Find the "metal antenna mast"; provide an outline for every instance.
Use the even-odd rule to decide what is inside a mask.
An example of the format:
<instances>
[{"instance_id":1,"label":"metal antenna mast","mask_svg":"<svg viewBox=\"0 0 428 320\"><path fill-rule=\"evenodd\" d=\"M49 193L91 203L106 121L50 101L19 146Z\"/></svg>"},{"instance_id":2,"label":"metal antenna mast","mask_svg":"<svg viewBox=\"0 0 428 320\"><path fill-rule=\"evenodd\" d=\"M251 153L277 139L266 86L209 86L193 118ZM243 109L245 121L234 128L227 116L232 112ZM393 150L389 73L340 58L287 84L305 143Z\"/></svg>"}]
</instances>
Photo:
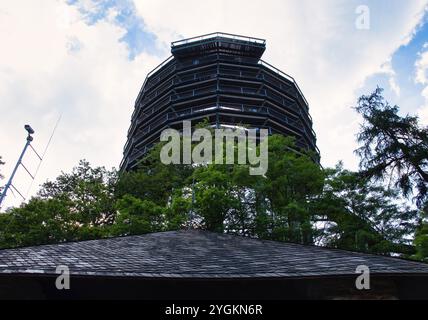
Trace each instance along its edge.
<instances>
[{"instance_id":1,"label":"metal antenna mast","mask_svg":"<svg viewBox=\"0 0 428 320\"><path fill-rule=\"evenodd\" d=\"M0 198L0 208L3 201L6 197L8 191L10 187L14 190L25 200L25 198L18 189L14 187L12 183L15 175L20 165L24 168L27 173L34 179L34 177L24 165L22 162L24 155L29 146L40 160L41 161L42 159L35 149L31 146L31 142L33 141L33 137L32 136L35 132L31 127L30 125L25 125L25 129L28 133L28 134L24 148L18 160L9 180L5 186Z\"/></svg>"}]
</instances>

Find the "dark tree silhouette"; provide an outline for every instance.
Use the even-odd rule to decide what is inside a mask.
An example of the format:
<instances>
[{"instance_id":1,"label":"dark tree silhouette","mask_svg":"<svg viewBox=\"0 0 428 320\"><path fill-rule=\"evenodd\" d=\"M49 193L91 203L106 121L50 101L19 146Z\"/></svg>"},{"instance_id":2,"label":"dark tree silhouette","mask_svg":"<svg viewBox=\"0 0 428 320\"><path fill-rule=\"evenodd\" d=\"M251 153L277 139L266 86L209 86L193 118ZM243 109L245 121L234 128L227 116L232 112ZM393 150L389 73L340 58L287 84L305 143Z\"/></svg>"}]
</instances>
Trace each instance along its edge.
<instances>
[{"instance_id":1,"label":"dark tree silhouette","mask_svg":"<svg viewBox=\"0 0 428 320\"><path fill-rule=\"evenodd\" d=\"M383 89L378 87L373 93L367 96L363 95L359 100L356 109L362 116L364 120L357 138L361 146L356 152L361 158L360 166L364 175L368 177L392 182L402 190L404 196L410 196L415 189L417 193L416 198L418 207L426 210L428 185L428 128L420 127L418 117L409 115L399 116L399 106L391 106L382 95Z\"/></svg>"}]
</instances>

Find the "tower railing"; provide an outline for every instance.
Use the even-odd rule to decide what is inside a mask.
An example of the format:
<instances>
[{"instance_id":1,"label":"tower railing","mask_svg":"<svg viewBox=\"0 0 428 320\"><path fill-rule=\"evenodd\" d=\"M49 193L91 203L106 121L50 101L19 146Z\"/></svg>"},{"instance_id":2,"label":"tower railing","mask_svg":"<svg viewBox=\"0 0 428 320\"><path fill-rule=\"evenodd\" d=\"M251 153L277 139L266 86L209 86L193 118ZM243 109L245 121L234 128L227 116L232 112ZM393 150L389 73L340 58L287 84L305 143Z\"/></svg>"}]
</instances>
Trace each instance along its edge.
<instances>
[{"instance_id":1,"label":"tower railing","mask_svg":"<svg viewBox=\"0 0 428 320\"><path fill-rule=\"evenodd\" d=\"M256 44L265 45L266 44L266 40L258 38L244 36L227 33L219 32L215 32L213 33L207 34L186 39L175 41L171 43L171 47L174 48L178 46L205 40L212 40L213 38L220 37L228 38L229 39L243 41Z\"/></svg>"},{"instance_id":2,"label":"tower railing","mask_svg":"<svg viewBox=\"0 0 428 320\"><path fill-rule=\"evenodd\" d=\"M161 69L175 58L172 56L171 56L165 60L159 65L154 69L148 73L142 86L137 97L136 101L139 101L139 99L141 96L143 92L147 82L150 77L155 73Z\"/></svg>"},{"instance_id":3,"label":"tower railing","mask_svg":"<svg viewBox=\"0 0 428 320\"><path fill-rule=\"evenodd\" d=\"M297 90L301 96L307 107L309 107L309 104L300 88L297 83L293 77L287 74L281 70L262 60L260 60L259 63L260 65L264 66L280 75L284 77L293 83L294 83L295 86Z\"/></svg>"}]
</instances>

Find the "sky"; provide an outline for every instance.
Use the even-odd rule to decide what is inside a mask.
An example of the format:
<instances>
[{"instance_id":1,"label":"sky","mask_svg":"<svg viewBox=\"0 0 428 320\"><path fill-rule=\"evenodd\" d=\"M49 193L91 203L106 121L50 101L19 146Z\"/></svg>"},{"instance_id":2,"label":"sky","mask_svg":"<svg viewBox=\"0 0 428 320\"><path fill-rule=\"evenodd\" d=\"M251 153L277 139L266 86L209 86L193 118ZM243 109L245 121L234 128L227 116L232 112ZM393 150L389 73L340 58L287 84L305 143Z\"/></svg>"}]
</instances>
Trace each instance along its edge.
<instances>
[{"instance_id":1,"label":"sky","mask_svg":"<svg viewBox=\"0 0 428 320\"><path fill-rule=\"evenodd\" d=\"M353 109L359 96L370 93L379 85L385 89L385 95L391 104L399 105L402 113L418 114L423 125L428 124L428 0L263 0L207 0L203 1L193 0L1 0L0 5L0 154L6 163L0 170L8 178L25 143L26 133L22 126L28 123L36 130L33 145L39 153L43 153L59 118L59 123L34 182L21 168L13 184L28 198L37 192L39 185L47 180L53 180L61 171L68 172L82 159L88 160L91 164L110 168L119 166L135 100L147 73L170 55L170 45L172 41L218 31L267 39L267 49L262 58L294 77L308 100L324 168L333 165L342 160L347 168L358 169L358 159L353 152L357 146L355 139L361 119ZM33 174L39 162L32 152L28 152L23 162ZM21 203L20 196L9 194L3 208Z\"/></svg>"}]
</instances>

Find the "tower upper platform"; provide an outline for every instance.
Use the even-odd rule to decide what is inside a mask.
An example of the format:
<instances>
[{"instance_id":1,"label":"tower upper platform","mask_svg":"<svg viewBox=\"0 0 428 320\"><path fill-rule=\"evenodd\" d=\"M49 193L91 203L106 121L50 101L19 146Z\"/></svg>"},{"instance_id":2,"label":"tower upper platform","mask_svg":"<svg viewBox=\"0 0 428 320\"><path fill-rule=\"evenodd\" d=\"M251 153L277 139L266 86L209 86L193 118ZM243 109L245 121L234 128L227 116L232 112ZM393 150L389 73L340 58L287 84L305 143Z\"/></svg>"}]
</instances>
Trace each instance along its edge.
<instances>
[{"instance_id":1,"label":"tower upper platform","mask_svg":"<svg viewBox=\"0 0 428 320\"><path fill-rule=\"evenodd\" d=\"M216 32L196 37L176 41L171 44L171 54L178 59L190 57L196 55L204 55L214 53L221 53L245 56L260 59L266 48L266 41L263 39L248 37L237 35Z\"/></svg>"}]
</instances>

